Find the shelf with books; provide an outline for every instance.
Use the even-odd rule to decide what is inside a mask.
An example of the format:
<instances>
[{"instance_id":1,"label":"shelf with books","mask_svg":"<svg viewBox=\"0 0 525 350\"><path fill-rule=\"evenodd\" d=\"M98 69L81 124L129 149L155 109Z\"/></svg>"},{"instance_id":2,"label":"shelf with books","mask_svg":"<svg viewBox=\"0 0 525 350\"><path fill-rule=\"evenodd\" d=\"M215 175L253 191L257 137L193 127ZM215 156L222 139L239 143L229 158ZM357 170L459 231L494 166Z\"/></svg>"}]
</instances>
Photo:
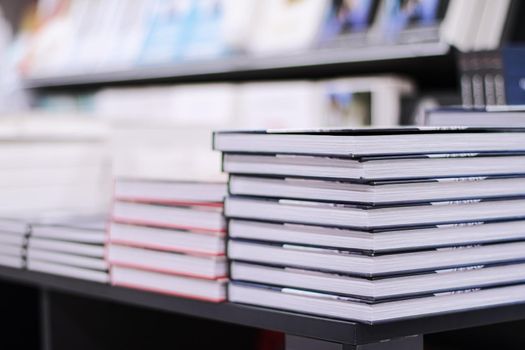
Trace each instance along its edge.
<instances>
[{"instance_id":1,"label":"shelf with books","mask_svg":"<svg viewBox=\"0 0 525 350\"><path fill-rule=\"evenodd\" d=\"M437 42L413 44L362 47L351 50L347 48L311 50L279 55L237 56L207 60L200 60L170 64L141 66L110 71L106 70L73 73L61 75L44 75L27 78L24 82L24 86L29 89L52 89L83 87L94 87L119 84L165 82L213 81L256 79L261 78L267 79L302 78L312 78L350 73L376 73L388 71L403 71L412 72L415 61L439 60L450 61L451 51L449 45Z\"/></svg>"},{"instance_id":2,"label":"shelf with books","mask_svg":"<svg viewBox=\"0 0 525 350\"><path fill-rule=\"evenodd\" d=\"M374 343L390 339L402 339L413 336L488 325L525 319L525 303L500 307L390 322L371 325L275 310L228 303L211 303L117 287L47 274L4 267L0 267L0 281L35 287L44 292L57 292L61 295L68 295L132 306L187 316L245 326L282 332L292 336L316 339L343 344L357 345Z\"/></svg>"}]
</instances>

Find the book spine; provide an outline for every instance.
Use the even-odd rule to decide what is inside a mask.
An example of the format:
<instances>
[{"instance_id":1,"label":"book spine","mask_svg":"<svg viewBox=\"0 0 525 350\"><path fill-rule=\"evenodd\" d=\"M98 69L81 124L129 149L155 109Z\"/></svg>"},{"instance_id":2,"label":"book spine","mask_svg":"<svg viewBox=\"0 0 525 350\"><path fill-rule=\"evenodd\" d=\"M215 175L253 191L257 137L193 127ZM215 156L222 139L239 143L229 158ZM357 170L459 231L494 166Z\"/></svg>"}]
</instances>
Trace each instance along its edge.
<instances>
[{"instance_id":1,"label":"book spine","mask_svg":"<svg viewBox=\"0 0 525 350\"><path fill-rule=\"evenodd\" d=\"M506 47L501 50L502 70L502 89L505 89L505 103L511 105L521 105L525 104L525 67L523 64L525 57L525 46L509 46L511 47Z\"/></svg>"},{"instance_id":2,"label":"book spine","mask_svg":"<svg viewBox=\"0 0 525 350\"><path fill-rule=\"evenodd\" d=\"M470 53L459 53L458 60L458 64L460 72L460 84L462 104L465 107L473 107L473 99L472 82L470 62Z\"/></svg>"}]
</instances>

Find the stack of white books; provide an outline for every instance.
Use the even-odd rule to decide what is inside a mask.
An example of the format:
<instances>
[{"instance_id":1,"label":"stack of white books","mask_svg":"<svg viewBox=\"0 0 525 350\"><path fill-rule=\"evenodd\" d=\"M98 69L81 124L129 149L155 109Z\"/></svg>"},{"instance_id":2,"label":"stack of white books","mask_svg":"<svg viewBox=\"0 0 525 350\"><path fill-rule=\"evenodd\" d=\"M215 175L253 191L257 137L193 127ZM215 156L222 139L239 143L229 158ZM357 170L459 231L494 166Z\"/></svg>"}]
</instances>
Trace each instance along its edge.
<instances>
[{"instance_id":1,"label":"stack of white books","mask_svg":"<svg viewBox=\"0 0 525 350\"><path fill-rule=\"evenodd\" d=\"M227 262L225 256L225 238L226 224L223 215L223 201L226 194L226 183L166 181L133 179L116 179L112 218L109 230L109 245L107 255L107 260L111 267L111 281L114 285L215 302L225 301L226 297Z\"/></svg>"},{"instance_id":2,"label":"stack of white books","mask_svg":"<svg viewBox=\"0 0 525 350\"><path fill-rule=\"evenodd\" d=\"M372 323L395 319L499 305L525 301L525 130L497 128L395 128L391 129L345 129L327 130L218 132L214 133L214 148L223 152L223 170L230 174L229 195L225 201L225 215L229 220L228 257L231 261L229 301Z\"/></svg>"},{"instance_id":3,"label":"stack of white books","mask_svg":"<svg viewBox=\"0 0 525 350\"><path fill-rule=\"evenodd\" d=\"M108 206L111 174L110 160L107 147L108 131L105 125L90 118L70 116L38 115L17 115L11 118L7 117L0 119L0 214L4 217L19 217L31 213L63 211L100 212Z\"/></svg>"},{"instance_id":4,"label":"stack of white books","mask_svg":"<svg viewBox=\"0 0 525 350\"><path fill-rule=\"evenodd\" d=\"M28 269L41 272L104 283L109 283L108 263L104 260L106 236L106 219L100 215L95 216L78 216L60 219L44 223L35 223L31 225L27 246L27 253L26 260Z\"/></svg>"}]
</instances>

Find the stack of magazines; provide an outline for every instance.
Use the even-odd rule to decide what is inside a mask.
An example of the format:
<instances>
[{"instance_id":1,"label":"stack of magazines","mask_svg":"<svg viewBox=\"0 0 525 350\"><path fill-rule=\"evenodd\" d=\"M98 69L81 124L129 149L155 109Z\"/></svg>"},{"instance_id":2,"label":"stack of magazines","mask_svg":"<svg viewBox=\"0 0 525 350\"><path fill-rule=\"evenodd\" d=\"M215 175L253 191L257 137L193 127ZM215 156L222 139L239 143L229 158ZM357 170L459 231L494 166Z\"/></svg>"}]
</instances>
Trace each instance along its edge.
<instances>
[{"instance_id":1,"label":"stack of magazines","mask_svg":"<svg viewBox=\"0 0 525 350\"><path fill-rule=\"evenodd\" d=\"M215 132L213 148L223 152L223 170L230 174L229 195L225 202L225 214L229 221L228 257L231 261L229 300L236 302L372 323L396 319L512 303L525 300L525 129L481 128L398 128L394 129L339 129L335 130Z\"/></svg>"},{"instance_id":2,"label":"stack of magazines","mask_svg":"<svg viewBox=\"0 0 525 350\"><path fill-rule=\"evenodd\" d=\"M108 265L104 258L106 235L106 219L101 215L95 216L76 216L65 219L43 221L31 224L27 247L27 268L31 270L104 283L109 283Z\"/></svg>"},{"instance_id":3,"label":"stack of magazines","mask_svg":"<svg viewBox=\"0 0 525 350\"><path fill-rule=\"evenodd\" d=\"M223 202L226 192L226 185L222 183L159 181L136 179L116 179L112 218L109 231L109 243L107 259L111 267L111 282L115 285L216 302L226 300L227 263L225 256L225 220L223 216Z\"/></svg>"}]
</instances>

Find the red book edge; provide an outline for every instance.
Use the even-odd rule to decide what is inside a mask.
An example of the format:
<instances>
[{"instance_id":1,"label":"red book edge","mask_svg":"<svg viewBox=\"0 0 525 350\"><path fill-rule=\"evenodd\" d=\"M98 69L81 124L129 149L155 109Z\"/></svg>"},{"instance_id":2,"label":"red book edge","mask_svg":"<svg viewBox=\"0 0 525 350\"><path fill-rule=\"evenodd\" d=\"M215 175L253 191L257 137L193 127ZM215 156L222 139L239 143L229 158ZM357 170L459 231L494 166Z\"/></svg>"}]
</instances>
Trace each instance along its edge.
<instances>
[{"instance_id":1,"label":"red book edge","mask_svg":"<svg viewBox=\"0 0 525 350\"><path fill-rule=\"evenodd\" d=\"M210 202L188 201L168 200L151 198L145 197L135 197L115 196L114 199L116 201L122 201L139 203L150 204L156 204L178 206L201 207L205 207L222 208L225 204L222 202Z\"/></svg>"},{"instance_id":2,"label":"red book edge","mask_svg":"<svg viewBox=\"0 0 525 350\"><path fill-rule=\"evenodd\" d=\"M148 226L162 228L167 228L180 229L188 231L201 231L207 233L226 233L226 228L218 229L213 229L197 227L193 227L180 225L169 224L160 222L155 222L144 220L132 220L115 217L113 214L111 220L118 223L133 225L144 226Z\"/></svg>"},{"instance_id":3,"label":"red book edge","mask_svg":"<svg viewBox=\"0 0 525 350\"><path fill-rule=\"evenodd\" d=\"M179 233L184 234L184 233L191 234L195 234L212 236L224 238L226 236L226 232L225 230L221 231L212 231L214 232L198 230L180 229L172 227L151 226L145 225L137 225L130 223L129 224L129 220L114 220L110 221L110 227L112 222L113 223L131 226L142 226L154 228L158 229L171 230L175 230Z\"/></svg>"},{"instance_id":4,"label":"red book edge","mask_svg":"<svg viewBox=\"0 0 525 350\"><path fill-rule=\"evenodd\" d=\"M225 256L225 252L217 253L218 252L201 251L193 249L186 249L178 247L172 246L168 246L157 244L153 244L141 242L137 242L129 240L111 238L111 233L107 242L119 245L124 245L133 247L138 248L142 248L155 250L159 250L165 252L172 252L181 253L203 257L220 257Z\"/></svg>"},{"instance_id":5,"label":"red book edge","mask_svg":"<svg viewBox=\"0 0 525 350\"><path fill-rule=\"evenodd\" d=\"M135 269L148 272L152 272L166 274L176 276L203 279L210 281L219 281L227 279L227 275L218 276L214 277L209 276L190 273L182 271L159 268L144 265L125 262L120 261L116 260L108 260L107 262L112 266L117 266L127 268Z\"/></svg>"}]
</instances>

